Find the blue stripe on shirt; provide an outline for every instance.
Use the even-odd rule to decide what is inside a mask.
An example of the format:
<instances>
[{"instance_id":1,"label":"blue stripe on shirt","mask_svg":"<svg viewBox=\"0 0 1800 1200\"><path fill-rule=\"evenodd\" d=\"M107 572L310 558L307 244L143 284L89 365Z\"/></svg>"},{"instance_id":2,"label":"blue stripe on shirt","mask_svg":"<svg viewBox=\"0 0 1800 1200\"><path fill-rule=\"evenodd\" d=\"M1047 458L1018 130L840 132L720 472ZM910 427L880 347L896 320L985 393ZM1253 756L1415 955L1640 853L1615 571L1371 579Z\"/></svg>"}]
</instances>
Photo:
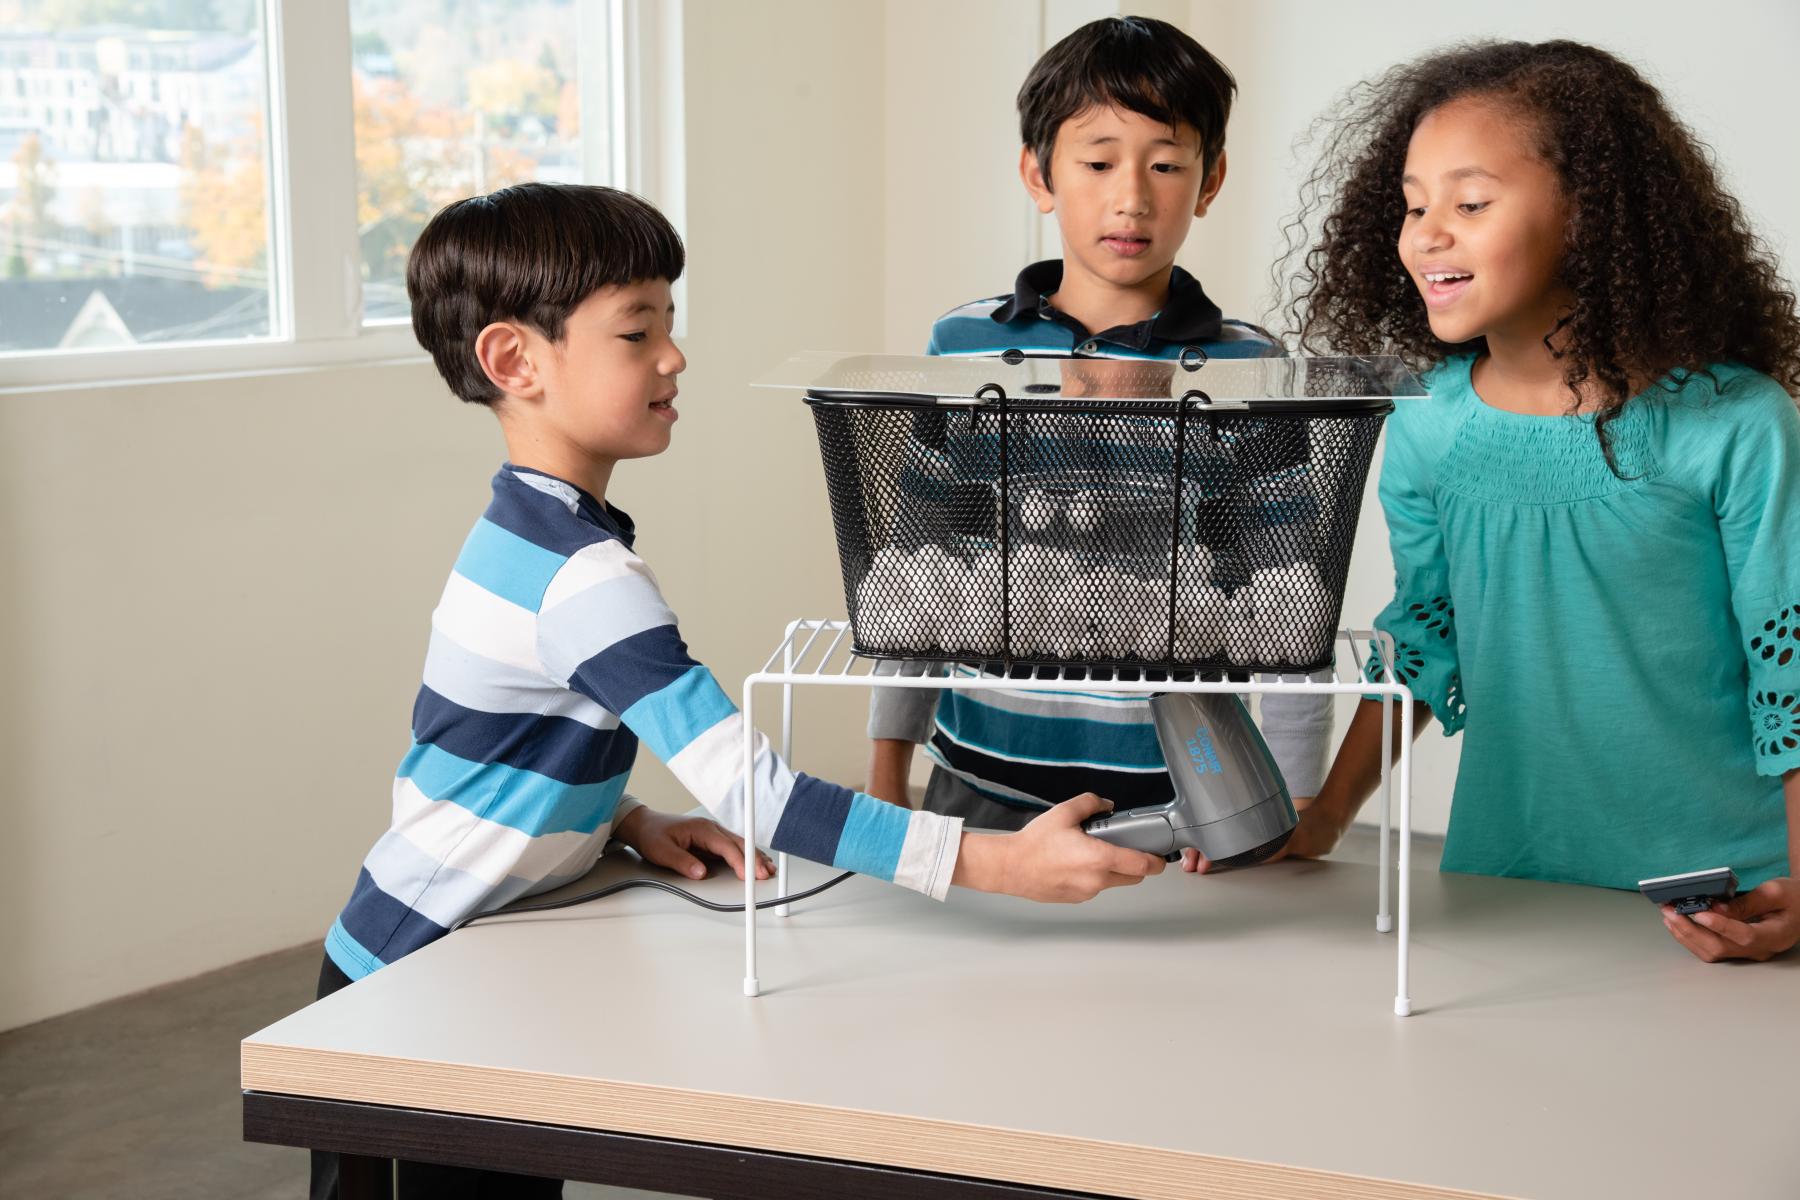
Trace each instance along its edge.
<instances>
[{"instance_id":1,"label":"blue stripe on shirt","mask_svg":"<svg viewBox=\"0 0 1800 1200\"><path fill-rule=\"evenodd\" d=\"M497 525L483 516L473 527L455 563L455 572L487 591L535 613L550 582L566 561L566 557L540 547Z\"/></svg>"},{"instance_id":2,"label":"blue stripe on shirt","mask_svg":"<svg viewBox=\"0 0 1800 1200\"><path fill-rule=\"evenodd\" d=\"M621 721L647 745L657 758L665 762L684 749L697 737L738 711L707 668L696 665L667 686L644 697L621 714Z\"/></svg>"},{"instance_id":3,"label":"blue stripe on shirt","mask_svg":"<svg viewBox=\"0 0 1800 1200\"><path fill-rule=\"evenodd\" d=\"M910 810L855 792L852 797L833 864L840 869L851 870L886 880L893 878L904 844L911 815Z\"/></svg>"},{"instance_id":4,"label":"blue stripe on shirt","mask_svg":"<svg viewBox=\"0 0 1800 1200\"><path fill-rule=\"evenodd\" d=\"M969 694L952 691L940 699L938 723L954 740L990 754L1047 763L1086 762L1106 769L1161 770L1165 765L1153 724L1093 721L1084 718L1023 714L986 704Z\"/></svg>"},{"instance_id":5,"label":"blue stripe on shirt","mask_svg":"<svg viewBox=\"0 0 1800 1200\"><path fill-rule=\"evenodd\" d=\"M570 831L593 833L610 818L624 792L627 777L623 774L600 783L571 785L531 772L500 764L471 762L430 744L416 744L400 765L397 776L410 779L429 800L454 802L476 816L533 836Z\"/></svg>"}]
</instances>

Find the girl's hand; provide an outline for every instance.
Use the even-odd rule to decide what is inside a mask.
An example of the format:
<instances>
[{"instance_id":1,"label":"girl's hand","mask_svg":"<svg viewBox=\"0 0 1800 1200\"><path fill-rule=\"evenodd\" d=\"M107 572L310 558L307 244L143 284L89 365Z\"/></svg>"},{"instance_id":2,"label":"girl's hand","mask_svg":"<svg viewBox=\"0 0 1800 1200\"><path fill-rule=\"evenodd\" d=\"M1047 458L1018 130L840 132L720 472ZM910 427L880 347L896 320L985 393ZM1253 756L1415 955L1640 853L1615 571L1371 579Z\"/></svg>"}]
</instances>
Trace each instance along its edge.
<instances>
[{"instance_id":1,"label":"girl's hand","mask_svg":"<svg viewBox=\"0 0 1800 1200\"><path fill-rule=\"evenodd\" d=\"M1342 838L1349 824L1348 820L1341 817L1338 807L1329 803L1321 804L1317 798L1298 797L1294 800L1298 822L1293 834L1280 850L1258 865L1264 865L1288 858L1318 858L1330 853ZM1214 864L1193 847L1182 850L1181 871L1189 873L1205 874L1214 869Z\"/></svg>"},{"instance_id":2,"label":"girl's hand","mask_svg":"<svg viewBox=\"0 0 1800 1200\"><path fill-rule=\"evenodd\" d=\"M639 853L646 861L678 872L692 879L702 879L708 875L708 866L695 854L703 854L723 860L732 867L739 879L744 878L743 841L710 819L679 817L642 807L633 810L613 832L613 836ZM774 864L759 851L756 868L758 879L771 878Z\"/></svg>"},{"instance_id":3,"label":"girl's hand","mask_svg":"<svg viewBox=\"0 0 1800 1200\"><path fill-rule=\"evenodd\" d=\"M1662 906L1663 919L1671 934L1697 957L1708 963L1740 958L1763 962L1800 944L1800 880L1788 877L1772 879L1730 900L1717 902L1712 909L1686 916L1675 913L1672 906Z\"/></svg>"}]
</instances>

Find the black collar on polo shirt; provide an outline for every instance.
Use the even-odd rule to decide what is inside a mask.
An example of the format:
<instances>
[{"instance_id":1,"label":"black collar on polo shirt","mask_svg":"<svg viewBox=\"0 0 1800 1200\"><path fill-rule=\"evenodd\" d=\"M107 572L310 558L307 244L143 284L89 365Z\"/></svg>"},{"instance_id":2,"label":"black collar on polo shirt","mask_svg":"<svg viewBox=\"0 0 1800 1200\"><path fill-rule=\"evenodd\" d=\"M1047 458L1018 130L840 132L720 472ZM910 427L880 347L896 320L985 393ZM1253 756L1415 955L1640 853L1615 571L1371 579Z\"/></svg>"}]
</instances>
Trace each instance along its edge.
<instances>
[{"instance_id":1,"label":"black collar on polo shirt","mask_svg":"<svg viewBox=\"0 0 1800 1200\"><path fill-rule=\"evenodd\" d=\"M1172 269L1167 300L1159 312L1142 322L1114 327L1091 336L1139 351L1145 351L1152 340L1188 345L1217 340L1222 328L1222 311L1204 292L1198 281L1178 265ZM1073 331L1083 340L1091 334L1079 321L1051 305L1049 298L1059 289L1063 274L1062 260L1046 260L1028 266L1018 274L1013 296L992 313L992 320L1005 324L1027 315L1055 321Z\"/></svg>"}]
</instances>

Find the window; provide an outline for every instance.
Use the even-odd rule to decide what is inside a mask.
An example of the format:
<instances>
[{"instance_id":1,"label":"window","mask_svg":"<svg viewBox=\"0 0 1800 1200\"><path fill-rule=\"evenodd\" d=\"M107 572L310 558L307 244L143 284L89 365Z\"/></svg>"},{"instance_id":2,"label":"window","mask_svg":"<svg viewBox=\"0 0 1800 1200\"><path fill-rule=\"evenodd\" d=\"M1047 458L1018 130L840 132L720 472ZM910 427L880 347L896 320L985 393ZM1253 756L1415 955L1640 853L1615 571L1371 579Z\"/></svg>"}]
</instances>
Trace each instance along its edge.
<instances>
[{"instance_id":1,"label":"window","mask_svg":"<svg viewBox=\"0 0 1800 1200\"><path fill-rule=\"evenodd\" d=\"M577 5L571 0L351 0L352 72L356 138L357 210L365 321L404 318L410 314L404 288L404 264L413 241L433 212L455 199L530 180L608 182L608 162L583 165L580 126L583 115Z\"/></svg>"},{"instance_id":2,"label":"window","mask_svg":"<svg viewBox=\"0 0 1800 1200\"><path fill-rule=\"evenodd\" d=\"M0 352L67 350L269 336L276 285L269 268L270 208L267 191L267 64L260 6L253 3L147 4L89 2L45 7L46 21L6 22L0 43L0 191ZM150 82L179 80L183 103L158 98ZM145 49L161 47L166 60L152 71L142 65Z\"/></svg>"},{"instance_id":3,"label":"window","mask_svg":"<svg viewBox=\"0 0 1800 1200\"><path fill-rule=\"evenodd\" d=\"M0 391L139 378L250 372L416 355L403 283L404 259L425 219L447 201L526 179L611 183L648 195L682 227L680 0L189 0L0 0Z\"/></svg>"}]
</instances>

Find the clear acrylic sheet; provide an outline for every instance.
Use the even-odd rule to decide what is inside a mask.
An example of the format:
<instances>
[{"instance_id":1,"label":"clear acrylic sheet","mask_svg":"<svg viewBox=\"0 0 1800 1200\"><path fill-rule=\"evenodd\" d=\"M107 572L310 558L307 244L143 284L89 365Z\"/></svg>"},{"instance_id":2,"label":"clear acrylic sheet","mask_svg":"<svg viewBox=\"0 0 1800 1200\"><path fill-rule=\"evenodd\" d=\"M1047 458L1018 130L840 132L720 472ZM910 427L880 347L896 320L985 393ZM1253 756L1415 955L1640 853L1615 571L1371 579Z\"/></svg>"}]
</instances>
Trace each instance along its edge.
<instances>
[{"instance_id":1,"label":"clear acrylic sheet","mask_svg":"<svg viewBox=\"0 0 1800 1200\"><path fill-rule=\"evenodd\" d=\"M972 357L845 354L815 351L798 353L753 382L753 386L803 391L815 394L905 396L964 406L993 397L992 387L1003 389L1010 401L1065 400L1175 401L1198 392L1207 404L1236 406L1294 401L1399 399L1425 396L1424 387L1398 357L1300 356L1252 359L1209 359L1197 354L1174 360L1038 357Z\"/></svg>"}]
</instances>

